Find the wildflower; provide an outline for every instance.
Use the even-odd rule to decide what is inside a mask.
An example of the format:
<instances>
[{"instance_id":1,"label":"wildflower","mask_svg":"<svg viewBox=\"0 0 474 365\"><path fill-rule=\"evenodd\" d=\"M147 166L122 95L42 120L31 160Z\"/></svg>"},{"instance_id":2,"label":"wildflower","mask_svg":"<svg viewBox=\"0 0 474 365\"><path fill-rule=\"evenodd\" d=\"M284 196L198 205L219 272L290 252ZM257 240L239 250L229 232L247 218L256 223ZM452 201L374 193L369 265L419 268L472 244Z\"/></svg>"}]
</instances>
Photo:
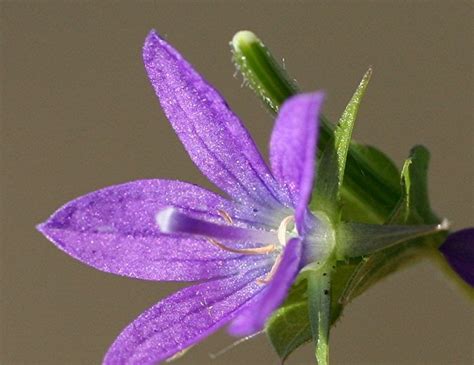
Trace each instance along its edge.
<instances>
[{"instance_id":1,"label":"wildflower","mask_svg":"<svg viewBox=\"0 0 474 365\"><path fill-rule=\"evenodd\" d=\"M175 355L231 321L230 332L236 335L247 335L259 331L272 311L280 305L300 269L317 258L323 258L330 251L327 242L332 242L326 224L311 214L307 208L313 182L318 117L323 97L321 93L303 94L289 99L280 110L270 142L271 172L246 130L221 97L177 52L153 31L146 38L143 54L146 71L167 117L194 163L228 198L223 197L186 182L165 180L141 180L99 190L73 200L58 210L37 228L58 247L71 256L102 271L147 280L201 281L168 297L144 312L119 335L105 356L104 364L154 364Z\"/></svg>"},{"instance_id":2,"label":"wildflower","mask_svg":"<svg viewBox=\"0 0 474 365\"><path fill-rule=\"evenodd\" d=\"M451 266L458 274L466 282L472 287L474 287L474 228L467 228L453 233L449 235L445 242L441 245L439 249L443 254Z\"/></svg>"}]
</instances>

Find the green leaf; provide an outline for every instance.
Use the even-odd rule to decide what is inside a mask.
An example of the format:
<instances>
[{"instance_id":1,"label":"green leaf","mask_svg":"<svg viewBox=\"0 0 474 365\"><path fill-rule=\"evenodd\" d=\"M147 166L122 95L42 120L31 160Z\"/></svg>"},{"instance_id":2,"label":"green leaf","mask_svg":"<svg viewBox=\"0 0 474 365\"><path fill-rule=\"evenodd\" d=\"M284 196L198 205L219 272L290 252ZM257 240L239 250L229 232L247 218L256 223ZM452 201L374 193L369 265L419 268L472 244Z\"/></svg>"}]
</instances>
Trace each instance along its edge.
<instances>
[{"instance_id":1,"label":"green leaf","mask_svg":"<svg viewBox=\"0 0 474 365\"><path fill-rule=\"evenodd\" d=\"M280 308L270 319L267 326L267 335L273 347L280 358L280 359L285 360L292 352L305 343L311 340L312 336L308 316L308 309L307 300L299 302Z\"/></svg>"},{"instance_id":2,"label":"green leaf","mask_svg":"<svg viewBox=\"0 0 474 365\"><path fill-rule=\"evenodd\" d=\"M319 162L317 180L313 193L313 198L310 206L312 210L324 210L330 217L334 219L338 209L338 203L340 199L342 185L344 178L347 157L351 143L352 133L354 125L362 98L364 94L372 73L372 69L369 69L362 79L359 85L345 109L334 132L334 137L331 139L323 153Z\"/></svg>"},{"instance_id":3,"label":"green leaf","mask_svg":"<svg viewBox=\"0 0 474 365\"><path fill-rule=\"evenodd\" d=\"M280 358L284 360L296 349L303 344L311 340L312 336L308 316L308 308L306 292L307 290L307 279L301 279L297 284L292 287L288 296L284 304L276 311L273 314L266 324L266 332L270 342Z\"/></svg>"},{"instance_id":4,"label":"green leaf","mask_svg":"<svg viewBox=\"0 0 474 365\"><path fill-rule=\"evenodd\" d=\"M401 178L402 196L390 220L393 223L419 224L420 223L439 223L439 218L432 212L429 200L427 181L428 167L430 155L428 150L423 146L415 146L410 152L410 157L406 160L402 169Z\"/></svg>"},{"instance_id":5,"label":"green leaf","mask_svg":"<svg viewBox=\"0 0 474 365\"><path fill-rule=\"evenodd\" d=\"M331 297L330 293L331 289L331 280L330 282L331 271L326 268L322 268L314 271L308 275L308 311L311 328L312 337L316 347L315 354L319 365L327 365L329 362L329 335L331 320Z\"/></svg>"}]
</instances>

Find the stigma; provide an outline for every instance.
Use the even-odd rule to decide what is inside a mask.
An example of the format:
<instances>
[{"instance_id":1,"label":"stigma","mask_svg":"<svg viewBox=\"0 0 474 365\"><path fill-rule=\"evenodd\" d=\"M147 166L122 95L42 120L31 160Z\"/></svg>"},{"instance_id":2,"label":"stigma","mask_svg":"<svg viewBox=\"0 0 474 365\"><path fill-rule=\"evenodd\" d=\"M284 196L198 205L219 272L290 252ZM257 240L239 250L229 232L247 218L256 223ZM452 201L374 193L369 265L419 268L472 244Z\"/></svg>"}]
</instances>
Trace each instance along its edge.
<instances>
[{"instance_id":1,"label":"stigma","mask_svg":"<svg viewBox=\"0 0 474 365\"><path fill-rule=\"evenodd\" d=\"M185 213L179 211L173 207L167 207L158 212L156 216L156 223L162 233L168 234L177 233L195 235L205 237L211 244L224 250L236 253L248 255L263 255L282 250L289 238L296 234L295 227L295 220L293 215L289 215L282 220L276 230L261 230L253 228L246 228L235 226L234 222L230 214L223 210L217 210L218 215L220 215L227 224L219 224L192 217ZM228 240L254 242L262 243L262 246L249 248L235 248L224 245L220 240Z\"/></svg>"}]
</instances>

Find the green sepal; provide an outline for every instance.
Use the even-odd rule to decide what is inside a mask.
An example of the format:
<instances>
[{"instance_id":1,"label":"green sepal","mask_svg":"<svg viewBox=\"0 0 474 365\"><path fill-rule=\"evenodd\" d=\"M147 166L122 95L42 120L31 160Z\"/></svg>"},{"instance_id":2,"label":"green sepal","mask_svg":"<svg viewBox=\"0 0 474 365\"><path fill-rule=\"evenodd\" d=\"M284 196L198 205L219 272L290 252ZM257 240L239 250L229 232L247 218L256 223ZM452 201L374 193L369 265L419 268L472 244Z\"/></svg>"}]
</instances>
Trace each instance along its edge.
<instances>
[{"instance_id":1,"label":"green sepal","mask_svg":"<svg viewBox=\"0 0 474 365\"><path fill-rule=\"evenodd\" d=\"M390 219L390 223L421 224L419 223L430 224L439 222L439 218L435 215L431 209L428 193L427 174L428 176L428 167L430 155L428 150L423 146L416 146L411 149L409 158L404 163L401 174L401 181L402 195Z\"/></svg>"},{"instance_id":2,"label":"green sepal","mask_svg":"<svg viewBox=\"0 0 474 365\"><path fill-rule=\"evenodd\" d=\"M312 200L310 204L310 209L315 210L323 210L332 220L337 219L342 183L343 183L347 158L351 141L353 129L361 101L366 89L373 70L369 68L360 83L345 109L334 132L334 136L327 145L318 163L317 180L313 191Z\"/></svg>"},{"instance_id":3,"label":"green sepal","mask_svg":"<svg viewBox=\"0 0 474 365\"><path fill-rule=\"evenodd\" d=\"M449 227L448 221L445 221L440 224L428 225L382 225L355 223L348 223L342 222L338 225L336 236L337 247L336 256L340 260L353 257L366 256L413 239L430 235L443 231L447 231Z\"/></svg>"},{"instance_id":4,"label":"green sepal","mask_svg":"<svg viewBox=\"0 0 474 365\"><path fill-rule=\"evenodd\" d=\"M380 181L381 186L387 187L383 193L393 198L383 200L392 206L399 199L400 193L400 189L399 185L400 175L399 169L389 157L381 151L373 146L360 144L353 141L351 144L351 151L348 157L348 162L346 165L346 186L348 183L348 178L352 178L357 177L362 182L368 170L372 175L377 177ZM366 209L365 204L359 199L349 192L343 184L342 196L344 201L342 208L342 219L346 221L354 221L372 223L383 223L385 218L373 214L370 209ZM363 161L365 168L357 170L351 166L357 161L356 167ZM352 156L357 156L355 160Z\"/></svg>"}]
</instances>

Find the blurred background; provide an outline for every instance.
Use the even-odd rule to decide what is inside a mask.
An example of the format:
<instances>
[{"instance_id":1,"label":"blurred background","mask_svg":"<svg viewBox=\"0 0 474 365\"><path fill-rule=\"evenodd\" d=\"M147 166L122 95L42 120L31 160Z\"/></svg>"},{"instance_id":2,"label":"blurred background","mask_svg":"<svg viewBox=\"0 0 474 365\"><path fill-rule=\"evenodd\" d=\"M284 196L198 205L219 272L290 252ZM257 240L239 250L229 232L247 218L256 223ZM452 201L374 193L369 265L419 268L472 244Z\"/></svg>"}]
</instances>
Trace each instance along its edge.
<instances>
[{"instance_id":1,"label":"blurred background","mask_svg":"<svg viewBox=\"0 0 474 365\"><path fill-rule=\"evenodd\" d=\"M157 28L225 97L236 113L244 120L264 154L273 120L245 86L231 63L228 43L236 31L249 28L261 37L286 66L303 90L325 89L327 97L323 112L335 122L369 64L374 67L374 74L359 115L355 133L357 140L382 147L400 166L414 144L424 144L431 150L430 189L432 203L437 213L450 219L456 229L473 224L473 74L472 29L473 3L469 1L437 2L251 2L183 1L131 2L1 1L1 194L1 232L0 363L5 365L64 364L97 364L117 334L139 313L185 284L147 282L118 277L91 269L60 252L33 228L61 205L78 196L103 187L132 180L157 177L190 181L212 188L189 159L162 112L147 81L141 59L141 45L150 28ZM422 263L392 276L353 302L331 334L331 364L473 364L474 318L471 304L430 263ZM175 364L279 364L264 335L235 347L212 361L209 356L235 341L221 331L195 348ZM311 344L296 352L286 363L290 365L313 363Z\"/></svg>"}]
</instances>

